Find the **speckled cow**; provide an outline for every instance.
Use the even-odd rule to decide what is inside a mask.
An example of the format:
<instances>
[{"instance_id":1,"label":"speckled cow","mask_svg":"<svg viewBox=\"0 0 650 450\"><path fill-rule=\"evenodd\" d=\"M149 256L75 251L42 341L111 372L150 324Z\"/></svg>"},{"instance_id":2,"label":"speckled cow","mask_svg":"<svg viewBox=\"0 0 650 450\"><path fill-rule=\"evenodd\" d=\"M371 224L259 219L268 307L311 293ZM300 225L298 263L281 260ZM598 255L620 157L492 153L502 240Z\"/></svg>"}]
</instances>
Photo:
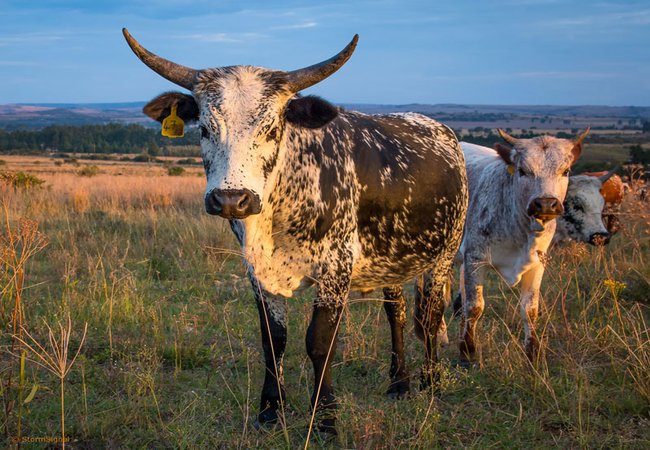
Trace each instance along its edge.
<instances>
[{"instance_id":1,"label":"speckled cow","mask_svg":"<svg viewBox=\"0 0 650 450\"><path fill-rule=\"evenodd\" d=\"M614 175L618 168L618 166L609 172L599 176L579 175L570 177L566 197L564 201L564 214L558 217L556 231L553 242L558 242L569 239L594 245L608 245L610 238L610 233L604 223L603 213L605 206L605 199L601 192L602 186Z\"/></svg>"},{"instance_id":2,"label":"speckled cow","mask_svg":"<svg viewBox=\"0 0 650 450\"><path fill-rule=\"evenodd\" d=\"M555 233L556 217L564 212L562 204L567 190L570 168L582 152L582 141L589 130L573 140L559 139L549 136L542 136L531 139L515 139L499 129L502 138L512 147L496 144L496 150L468 143L461 143L466 159L470 198L465 228L458 259L462 260L461 279L461 292L463 300L462 335L459 345L459 364L468 365L475 359L475 327L484 309L483 280L489 266L494 267L508 285L514 286L521 282L521 311L525 332L525 350L528 357L534 360L539 346L534 326L537 318L539 292L544 270L542 259Z\"/></svg>"},{"instance_id":3,"label":"speckled cow","mask_svg":"<svg viewBox=\"0 0 650 450\"><path fill-rule=\"evenodd\" d=\"M244 253L259 312L266 370L257 425L277 423L285 397L282 380L282 363L287 335L287 298L315 283L317 290L305 343L316 374L312 402L319 416L318 429L321 434L334 434L336 401L331 381L331 363L335 350L339 323L350 288L363 291L385 286L385 307L393 333L393 354L389 394L398 396L408 391L408 375L405 371L402 335L407 319L400 285L431 269L434 273L416 304L416 328L425 339L426 365L435 363L436 332L444 307L441 295L460 242L467 205L467 182L462 151L452 130L420 114L369 115L341 110L318 98L295 95L334 73L349 59L356 45L357 37L341 52L327 61L296 71L282 72L247 65L195 70L167 61L145 50L124 30L125 37L136 55L154 71L193 94L166 93L153 100L143 109L152 119L163 120L175 105L182 120L198 120L207 182L205 205L207 212L228 219Z\"/></svg>"}]
</instances>

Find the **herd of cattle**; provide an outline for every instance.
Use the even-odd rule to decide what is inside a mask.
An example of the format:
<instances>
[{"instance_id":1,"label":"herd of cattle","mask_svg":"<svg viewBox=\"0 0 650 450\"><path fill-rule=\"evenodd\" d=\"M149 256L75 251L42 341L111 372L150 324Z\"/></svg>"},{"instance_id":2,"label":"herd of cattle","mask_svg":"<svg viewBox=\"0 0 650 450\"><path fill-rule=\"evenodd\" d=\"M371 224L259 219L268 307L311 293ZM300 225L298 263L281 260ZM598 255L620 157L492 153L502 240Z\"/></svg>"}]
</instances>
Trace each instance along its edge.
<instances>
[{"instance_id":1,"label":"herd of cattle","mask_svg":"<svg viewBox=\"0 0 650 450\"><path fill-rule=\"evenodd\" d=\"M416 334L424 342L425 356L421 382L425 388L436 381L437 346L454 261L461 262L462 336L459 348L459 364L469 366L475 355L475 326L483 311L483 279L488 268L493 267L510 286L521 285L521 314L524 325L526 354L532 361L537 357L538 341L535 330L541 281L544 273L543 257L554 240L572 239L604 246L618 228L615 212L623 194L621 179L612 172L569 176L570 168L580 156L587 130L571 140L545 136L519 140L499 130L506 145L497 144L495 150L459 141L447 126L419 114L367 115L338 108L317 97L302 97L298 93L330 76L350 58L357 44L357 35L340 53L321 63L287 73L248 65L196 70L168 61L147 51L123 29L126 40L139 59L158 74L192 93L168 92L151 101L143 111L160 122L175 109L183 121L198 121L207 183L205 200L206 212L228 219L245 257L258 308L266 371L257 426L272 426L280 421L285 400L282 366L287 334L287 298L315 284L316 292L305 344L316 375L312 398L318 431L322 436L335 435L336 400L331 371L340 320L350 290L367 291L382 287L392 336L389 397L399 398L408 394L410 377L404 354L404 331L408 320L401 285L416 279L414 320Z\"/></svg>"}]
</instances>

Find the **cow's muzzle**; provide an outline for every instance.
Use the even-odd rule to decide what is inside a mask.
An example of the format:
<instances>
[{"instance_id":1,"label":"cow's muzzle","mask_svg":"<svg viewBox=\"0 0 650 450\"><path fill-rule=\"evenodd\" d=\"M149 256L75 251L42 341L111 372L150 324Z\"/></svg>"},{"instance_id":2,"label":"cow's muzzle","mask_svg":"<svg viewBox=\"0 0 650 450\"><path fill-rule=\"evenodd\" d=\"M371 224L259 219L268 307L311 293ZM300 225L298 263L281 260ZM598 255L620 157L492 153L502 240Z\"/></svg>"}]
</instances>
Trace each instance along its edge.
<instances>
[{"instance_id":1,"label":"cow's muzzle","mask_svg":"<svg viewBox=\"0 0 650 450\"><path fill-rule=\"evenodd\" d=\"M555 198L545 198L539 197L532 200L528 206L527 211L528 215L543 222L546 222L553 219L559 215L565 214L562 202Z\"/></svg>"},{"instance_id":2,"label":"cow's muzzle","mask_svg":"<svg viewBox=\"0 0 650 450\"><path fill-rule=\"evenodd\" d=\"M596 246L604 246L608 244L610 240L610 234L606 232L597 232L599 233L594 233L590 235L589 240L588 239L589 244Z\"/></svg>"},{"instance_id":3,"label":"cow's muzzle","mask_svg":"<svg viewBox=\"0 0 650 450\"><path fill-rule=\"evenodd\" d=\"M254 214L259 214L261 210L261 202L258 195L247 189L215 189L206 196L205 202L206 212L212 215L218 215L224 218L231 219L242 219Z\"/></svg>"}]
</instances>

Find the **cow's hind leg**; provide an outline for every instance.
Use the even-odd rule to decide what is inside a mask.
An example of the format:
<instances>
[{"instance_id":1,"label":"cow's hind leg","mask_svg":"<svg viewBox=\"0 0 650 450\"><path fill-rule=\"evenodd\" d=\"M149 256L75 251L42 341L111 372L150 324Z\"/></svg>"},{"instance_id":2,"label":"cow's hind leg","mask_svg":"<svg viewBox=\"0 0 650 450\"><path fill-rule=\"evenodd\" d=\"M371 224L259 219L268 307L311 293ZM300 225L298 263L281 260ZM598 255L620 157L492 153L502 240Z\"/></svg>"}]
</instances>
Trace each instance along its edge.
<instances>
[{"instance_id":1,"label":"cow's hind leg","mask_svg":"<svg viewBox=\"0 0 650 450\"><path fill-rule=\"evenodd\" d=\"M408 396L410 386L409 379L409 373L405 358L404 349L404 330L406 326L406 305L401 286L397 285L388 287L383 290L385 300L384 307L391 329L392 347L390 374L391 383L386 394L391 398L398 399Z\"/></svg>"},{"instance_id":2,"label":"cow's hind leg","mask_svg":"<svg viewBox=\"0 0 650 450\"><path fill-rule=\"evenodd\" d=\"M425 348L425 360L422 370L421 387L424 389L438 381L439 375L437 371L438 356L437 353L437 336L439 327L441 323L444 311L445 305L444 293L447 280L440 280L429 271L416 279L415 294L415 307L414 322L416 335L423 341Z\"/></svg>"},{"instance_id":3,"label":"cow's hind leg","mask_svg":"<svg viewBox=\"0 0 650 450\"><path fill-rule=\"evenodd\" d=\"M318 286L316 298L314 302L312 318L306 334L306 348L314 368L315 383L312 398L312 404L315 416L315 433L325 439L337 434L335 427L337 403L332 384L331 366L337 347L337 337L344 305L349 293L352 262L341 258L333 258L334 262L330 265L321 269L321 279Z\"/></svg>"},{"instance_id":4,"label":"cow's hind leg","mask_svg":"<svg viewBox=\"0 0 650 450\"><path fill-rule=\"evenodd\" d=\"M476 325L484 310L483 285L486 270L486 266L480 262L472 263L466 260L461 269L461 293L463 297L463 312L461 324L462 335L459 344L459 366L468 367L475 359L475 353L476 349L475 340L475 331Z\"/></svg>"},{"instance_id":5,"label":"cow's hind leg","mask_svg":"<svg viewBox=\"0 0 650 450\"><path fill-rule=\"evenodd\" d=\"M262 341L265 361L265 373L264 384L262 389L260 409L258 420L255 424L256 429L260 426L271 427L278 423L278 412L282 410L285 400L283 373L282 366L287 337L287 320L286 301L284 297L271 294L263 290L257 285L256 280L252 280L254 293L256 298L260 320Z\"/></svg>"}]
</instances>

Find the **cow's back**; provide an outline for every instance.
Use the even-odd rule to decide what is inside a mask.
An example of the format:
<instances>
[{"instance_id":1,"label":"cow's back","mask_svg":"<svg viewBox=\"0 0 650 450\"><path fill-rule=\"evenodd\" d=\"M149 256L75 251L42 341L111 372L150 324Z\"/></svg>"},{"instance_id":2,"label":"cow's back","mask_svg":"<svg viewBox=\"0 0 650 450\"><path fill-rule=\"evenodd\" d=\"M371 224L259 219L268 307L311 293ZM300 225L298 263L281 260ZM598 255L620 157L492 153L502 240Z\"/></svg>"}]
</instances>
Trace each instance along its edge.
<instances>
[{"instance_id":1,"label":"cow's back","mask_svg":"<svg viewBox=\"0 0 650 450\"><path fill-rule=\"evenodd\" d=\"M454 134L448 127L419 114L398 114L371 116L346 112L344 118L349 123L353 142L352 153L360 188L357 214L360 255L353 276L353 285L359 288L403 283L435 264L437 256L451 248L454 254L460 241L467 202L467 185L462 151Z\"/></svg>"}]
</instances>

